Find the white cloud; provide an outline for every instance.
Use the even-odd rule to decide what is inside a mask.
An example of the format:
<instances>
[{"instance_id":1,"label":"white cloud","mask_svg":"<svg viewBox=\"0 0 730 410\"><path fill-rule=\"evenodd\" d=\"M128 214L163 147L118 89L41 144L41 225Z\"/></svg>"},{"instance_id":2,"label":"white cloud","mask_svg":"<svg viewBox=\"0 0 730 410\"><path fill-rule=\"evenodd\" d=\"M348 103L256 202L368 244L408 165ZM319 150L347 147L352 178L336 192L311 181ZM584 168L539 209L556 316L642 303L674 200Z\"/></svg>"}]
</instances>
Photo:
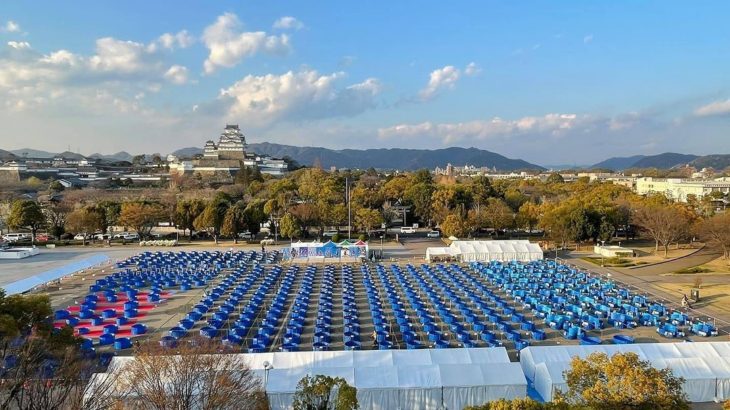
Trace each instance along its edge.
<instances>
[{"instance_id":1,"label":"white cloud","mask_svg":"<svg viewBox=\"0 0 730 410\"><path fill-rule=\"evenodd\" d=\"M509 138L516 135L529 134L538 134L558 137L562 134L581 128L590 128L598 119L585 115L552 113L539 117L525 117L513 120L507 120L497 117L487 120L479 120L455 123L441 123L425 122L417 124L401 124L379 129L378 134L381 139L404 138L423 138L439 140L444 144L452 144L467 141L471 142L475 140L487 140L495 138Z\"/></svg>"},{"instance_id":2,"label":"white cloud","mask_svg":"<svg viewBox=\"0 0 730 410\"><path fill-rule=\"evenodd\" d=\"M381 86L378 80L370 78L362 82L342 88L337 85L346 75L340 71L328 75L312 70L304 70L297 72L290 71L281 75L270 74L261 76L248 75L228 88L221 91L219 102L223 104L228 118L236 119L259 126L264 126L277 121L289 121L306 120L333 117L353 116L376 106L375 97L381 92Z\"/></svg>"},{"instance_id":3,"label":"white cloud","mask_svg":"<svg viewBox=\"0 0 730 410\"><path fill-rule=\"evenodd\" d=\"M583 42L584 44L588 44L592 42L594 38L593 34L589 34L585 36L584 35Z\"/></svg>"},{"instance_id":4,"label":"white cloud","mask_svg":"<svg viewBox=\"0 0 730 410\"><path fill-rule=\"evenodd\" d=\"M453 66L449 65L435 70L431 72L428 84L419 94L422 100L428 100L433 98L440 91L444 89L452 89L461 76L460 70Z\"/></svg>"},{"instance_id":5,"label":"white cloud","mask_svg":"<svg viewBox=\"0 0 730 410\"><path fill-rule=\"evenodd\" d=\"M5 107L13 111L46 109L56 112L89 114L102 110L99 104L99 95L110 96L103 99L110 109L120 109L127 113L135 111L141 113L146 112L133 97L143 92L158 92L166 81L172 84L182 84L188 81L188 73L185 67L165 63L165 54L148 44L106 37L96 40L95 51L92 55L80 55L64 49L57 50L44 54L32 48L28 42L10 40L0 52L0 100Z\"/></svg>"},{"instance_id":6,"label":"white cloud","mask_svg":"<svg viewBox=\"0 0 730 410\"><path fill-rule=\"evenodd\" d=\"M4 26L2 30L2 31L10 33L18 33L22 30L19 24L11 20L8 20Z\"/></svg>"},{"instance_id":7,"label":"white cloud","mask_svg":"<svg viewBox=\"0 0 730 410\"><path fill-rule=\"evenodd\" d=\"M31 49L31 45L27 42L23 42L9 41L7 44L8 46L17 50L27 49Z\"/></svg>"},{"instance_id":8,"label":"white cloud","mask_svg":"<svg viewBox=\"0 0 730 410\"><path fill-rule=\"evenodd\" d=\"M304 24L296 18L289 16L284 16L275 21L273 25L273 29L291 29L298 30L303 28Z\"/></svg>"},{"instance_id":9,"label":"white cloud","mask_svg":"<svg viewBox=\"0 0 730 410\"><path fill-rule=\"evenodd\" d=\"M697 108L694 111L695 116L703 117L714 116L721 116L730 115L730 99L725 100L715 101Z\"/></svg>"},{"instance_id":10,"label":"white cloud","mask_svg":"<svg viewBox=\"0 0 730 410\"><path fill-rule=\"evenodd\" d=\"M464 70L464 74L468 76L474 76L479 74L482 72L482 68L474 62L470 62L466 67Z\"/></svg>"},{"instance_id":11,"label":"white cloud","mask_svg":"<svg viewBox=\"0 0 730 410\"><path fill-rule=\"evenodd\" d=\"M163 77L172 83L179 85L184 84L188 82L188 70L186 67L178 65L172 65L165 73Z\"/></svg>"},{"instance_id":12,"label":"white cloud","mask_svg":"<svg viewBox=\"0 0 730 410\"><path fill-rule=\"evenodd\" d=\"M89 59L89 65L93 70L110 72L131 73L147 71L153 68L159 62L152 57L154 50L141 43L130 41L124 41L109 37L96 40L96 54Z\"/></svg>"},{"instance_id":13,"label":"white cloud","mask_svg":"<svg viewBox=\"0 0 730 410\"><path fill-rule=\"evenodd\" d=\"M165 33L158 38L157 42L164 48L171 50L177 48L183 49L191 46L195 42L195 38L186 31L188 30L183 30L175 34L169 33Z\"/></svg>"},{"instance_id":14,"label":"white cloud","mask_svg":"<svg viewBox=\"0 0 730 410\"><path fill-rule=\"evenodd\" d=\"M233 67L245 58L250 57L260 52L272 54L287 54L291 49L289 38L286 34L276 35L267 35L264 31L250 32L241 32L242 25L237 16L231 13L225 13L217 18L216 22L206 28L202 38L204 43L209 50L209 55L204 64L204 71L209 74L221 67Z\"/></svg>"}]
</instances>

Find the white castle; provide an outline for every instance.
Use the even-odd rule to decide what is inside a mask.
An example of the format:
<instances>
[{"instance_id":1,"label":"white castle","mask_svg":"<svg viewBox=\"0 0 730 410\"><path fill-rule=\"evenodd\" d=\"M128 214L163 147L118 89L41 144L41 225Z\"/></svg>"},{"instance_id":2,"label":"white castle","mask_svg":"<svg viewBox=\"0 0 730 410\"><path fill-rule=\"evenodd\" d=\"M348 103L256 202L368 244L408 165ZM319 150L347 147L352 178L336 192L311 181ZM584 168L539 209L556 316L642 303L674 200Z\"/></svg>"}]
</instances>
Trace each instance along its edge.
<instances>
[{"instance_id":1,"label":"white castle","mask_svg":"<svg viewBox=\"0 0 730 410\"><path fill-rule=\"evenodd\" d=\"M263 173L278 175L288 173L288 164L283 160L264 155L260 155L247 151L246 139L237 124L227 124L220 135L217 145L213 140L209 140L205 143L202 159L181 160L172 155L168 160L171 173L184 174L222 175L235 175L242 166L257 167Z\"/></svg>"},{"instance_id":2,"label":"white castle","mask_svg":"<svg viewBox=\"0 0 730 410\"><path fill-rule=\"evenodd\" d=\"M208 140L204 148L204 158L219 159L244 159L246 156L246 150L247 146L245 137L241 131L238 125L227 125L220 136L217 146L214 141Z\"/></svg>"}]
</instances>

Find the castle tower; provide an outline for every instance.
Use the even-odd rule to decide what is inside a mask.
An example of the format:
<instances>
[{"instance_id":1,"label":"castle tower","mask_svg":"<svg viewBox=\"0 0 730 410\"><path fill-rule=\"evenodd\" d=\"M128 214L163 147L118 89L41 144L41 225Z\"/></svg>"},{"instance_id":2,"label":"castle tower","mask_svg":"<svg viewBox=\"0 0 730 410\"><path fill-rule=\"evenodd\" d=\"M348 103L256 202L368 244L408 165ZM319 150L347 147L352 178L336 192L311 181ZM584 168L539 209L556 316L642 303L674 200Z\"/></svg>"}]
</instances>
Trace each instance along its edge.
<instances>
[{"instance_id":1,"label":"castle tower","mask_svg":"<svg viewBox=\"0 0 730 410\"><path fill-rule=\"evenodd\" d=\"M217 146L218 156L221 159L241 159L245 158L246 142L245 137L240 130L239 125L226 125L225 129L222 132Z\"/></svg>"}]
</instances>

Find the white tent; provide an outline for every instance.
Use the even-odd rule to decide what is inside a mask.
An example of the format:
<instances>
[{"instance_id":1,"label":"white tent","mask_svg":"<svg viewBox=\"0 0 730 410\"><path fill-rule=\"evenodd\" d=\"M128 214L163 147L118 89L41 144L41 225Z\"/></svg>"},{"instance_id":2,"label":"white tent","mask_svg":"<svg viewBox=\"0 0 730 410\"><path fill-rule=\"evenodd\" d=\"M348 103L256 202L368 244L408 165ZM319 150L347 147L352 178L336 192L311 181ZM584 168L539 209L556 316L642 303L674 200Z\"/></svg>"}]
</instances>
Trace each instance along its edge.
<instances>
[{"instance_id":1,"label":"white tent","mask_svg":"<svg viewBox=\"0 0 730 410\"><path fill-rule=\"evenodd\" d=\"M461 409L466 406L483 403L501 398L510 399L527 396L527 383L519 363L511 363L505 348L494 348L398 350L384 351L283 352L236 355L237 362L246 363L259 377L264 378L266 361L272 367L268 372L266 389L271 409L291 409L298 382L305 376L324 375L343 378L351 385L358 389L358 400L361 408L381 410L402 409ZM109 369L118 369L135 357L114 357Z\"/></svg>"},{"instance_id":2,"label":"white tent","mask_svg":"<svg viewBox=\"0 0 730 410\"><path fill-rule=\"evenodd\" d=\"M430 262L439 260L443 261L444 260L451 260L455 258L456 254L454 248L448 247L429 247L426 251L426 259Z\"/></svg>"},{"instance_id":3,"label":"white tent","mask_svg":"<svg viewBox=\"0 0 730 410\"><path fill-rule=\"evenodd\" d=\"M634 352L643 360L647 360L656 368L670 368L675 375L686 379L682 387L691 402L721 401L730 398L730 342L696 342L694 343L654 343L627 345L565 346L547 346L529 347L521 351L520 362L525 375L534 382L535 390L547 401L552 400L554 392L566 388L563 372L569 368L571 358L576 356L584 358L594 352L603 352L609 355L619 352Z\"/></svg>"},{"instance_id":4,"label":"white tent","mask_svg":"<svg viewBox=\"0 0 730 410\"><path fill-rule=\"evenodd\" d=\"M378 409L460 409L468 405L479 404L500 398L513 398L526 396L527 383L518 363L510 363L506 348L475 348L471 349L437 349L337 352L278 352L268 354L267 359L275 368L269 372L267 391L272 409L290 409L298 381L306 375L320 374L343 378L358 389L358 398L361 408ZM263 360L258 359L258 354L240 354L256 370L263 369Z\"/></svg>"},{"instance_id":5,"label":"white tent","mask_svg":"<svg viewBox=\"0 0 730 410\"><path fill-rule=\"evenodd\" d=\"M430 261L438 257L444 258L445 257L456 258L462 262L485 261L497 260L498 261L524 261L524 262L543 259L543 253L541 248L537 244L531 243L527 240L510 240L464 241L458 240L452 242L449 247L431 247L426 249L426 259Z\"/></svg>"}]
</instances>

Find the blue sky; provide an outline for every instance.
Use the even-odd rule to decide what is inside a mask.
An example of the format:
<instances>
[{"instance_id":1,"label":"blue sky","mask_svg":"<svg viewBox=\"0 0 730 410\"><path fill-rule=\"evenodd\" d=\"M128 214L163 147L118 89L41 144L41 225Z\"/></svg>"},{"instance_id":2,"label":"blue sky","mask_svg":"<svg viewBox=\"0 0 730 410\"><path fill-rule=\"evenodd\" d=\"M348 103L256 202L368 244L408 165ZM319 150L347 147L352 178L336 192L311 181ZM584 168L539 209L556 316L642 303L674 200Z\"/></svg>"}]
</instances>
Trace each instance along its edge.
<instances>
[{"instance_id":1,"label":"blue sky","mask_svg":"<svg viewBox=\"0 0 730 410\"><path fill-rule=\"evenodd\" d=\"M542 164L584 164L615 156L677 151L698 154L730 152L730 27L726 21L730 3L655 1L633 2L599 1L444 2L420 1L384 2L254 2L210 1L109 2L3 1L0 8L0 148L77 149L86 155L95 152L168 152L185 146L198 146L217 135L225 122L240 123L250 143L264 141L335 148L475 146Z\"/></svg>"}]
</instances>

